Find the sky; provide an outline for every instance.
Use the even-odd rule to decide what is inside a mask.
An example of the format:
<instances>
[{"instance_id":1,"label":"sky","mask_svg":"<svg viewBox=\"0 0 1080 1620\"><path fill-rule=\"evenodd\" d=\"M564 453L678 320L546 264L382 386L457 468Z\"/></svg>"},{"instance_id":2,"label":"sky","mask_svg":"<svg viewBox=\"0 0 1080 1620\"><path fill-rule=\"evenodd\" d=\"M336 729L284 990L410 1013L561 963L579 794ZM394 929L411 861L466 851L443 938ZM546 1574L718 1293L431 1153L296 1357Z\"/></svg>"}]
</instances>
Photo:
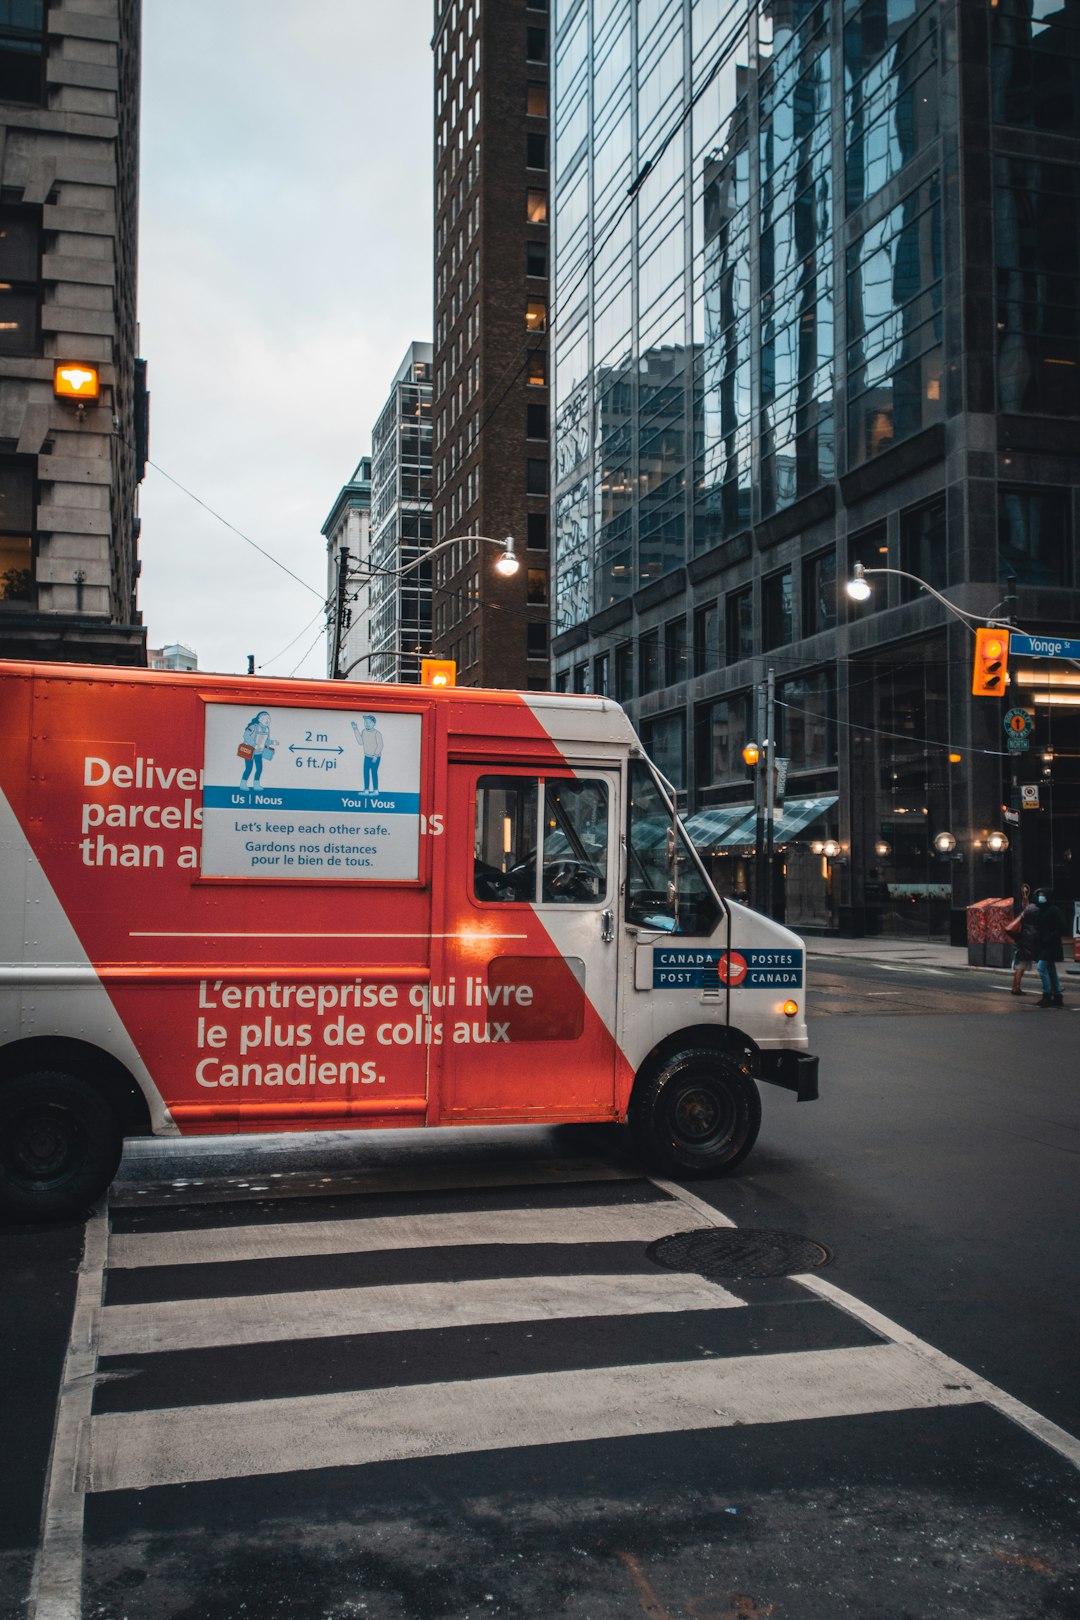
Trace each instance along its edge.
<instances>
[{"instance_id":1,"label":"sky","mask_svg":"<svg viewBox=\"0 0 1080 1620\"><path fill-rule=\"evenodd\" d=\"M325 541L320 531L342 486L370 447L371 432L409 343L432 338L432 4L422 0L143 0L139 294L140 344L151 392L150 462L140 493L142 573L138 598L151 647L178 640L195 650L201 670L244 672L249 653L268 675L325 675L322 603L327 593ZM234 529L279 560L295 579L246 543Z\"/></svg>"}]
</instances>

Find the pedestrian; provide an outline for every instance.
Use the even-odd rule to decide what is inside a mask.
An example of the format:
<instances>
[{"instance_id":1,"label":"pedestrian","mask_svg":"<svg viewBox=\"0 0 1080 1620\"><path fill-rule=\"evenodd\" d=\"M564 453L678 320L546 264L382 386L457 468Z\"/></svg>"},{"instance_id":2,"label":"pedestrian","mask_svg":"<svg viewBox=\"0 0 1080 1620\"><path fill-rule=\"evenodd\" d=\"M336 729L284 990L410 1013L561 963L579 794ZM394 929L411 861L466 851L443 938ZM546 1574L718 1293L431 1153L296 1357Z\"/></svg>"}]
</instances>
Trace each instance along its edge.
<instances>
[{"instance_id":1,"label":"pedestrian","mask_svg":"<svg viewBox=\"0 0 1080 1620\"><path fill-rule=\"evenodd\" d=\"M1035 890L1034 901L1036 910L1035 927L1035 960L1042 984L1043 994L1037 1005L1043 1008L1064 1006L1056 965L1064 959L1062 939L1064 921L1061 911L1053 902L1051 890L1045 886Z\"/></svg>"},{"instance_id":2,"label":"pedestrian","mask_svg":"<svg viewBox=\"0 0 1080 1620\"><path fill-rule=\"evenodd\" d=\"M1021 889L1021 899L1019 913L1008 931L1013 932L1017 921L1020 925L1015 934L1016 945L1013 964L1012 995L1023 995L1022 982L1026 969L1036 961L1036 923L1038 909L1030 898L1030 885L1024 884Z\"/></svg>"}]
</instances>

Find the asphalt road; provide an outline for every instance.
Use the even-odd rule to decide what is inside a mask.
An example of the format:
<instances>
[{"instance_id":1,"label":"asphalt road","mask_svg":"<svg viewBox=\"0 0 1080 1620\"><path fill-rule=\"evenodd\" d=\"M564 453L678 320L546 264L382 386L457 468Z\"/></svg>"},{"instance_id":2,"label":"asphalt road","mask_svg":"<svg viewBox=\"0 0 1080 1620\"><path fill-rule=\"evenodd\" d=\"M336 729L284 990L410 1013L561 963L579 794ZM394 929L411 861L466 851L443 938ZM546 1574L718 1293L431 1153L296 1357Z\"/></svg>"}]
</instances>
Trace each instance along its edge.
<instances>
[{"instance_id":1,"label":"asphalt road","mask_svg":"<svg viewBox=\"0 0 1080 1620\"><path fill-rule=\"evenodd\" d=\"M620 1131L454 1132L235 1144L135 1144L114 1193L104 1294L113 1340L100 1344L91 1419L100 1437L100 1475L82 1505L78 1567L85 1620L236 1620L245 1615L380 1620L649 1616L657 1620L920 1620L931 1615L1009 1620L1079 1614L1076 1467L970 1391L972 1373L1076 1436L1080 1431L1077 1382L1078 1024L1003 993L1001 976L814 961L812 1044L822 1057L822 1101L808 1106L766 1088L763 1136L739 1177L692 1184L706 1214L636 1176ZM0 1232L5 1465L0 1482L0 1615L25 1616L83 1226ZM831 1253L820 1279L869 1309L858 1316L784 1278L720 1284L724 1308L697 1310L692 1296L605 1320L602 1298L613 1277L624 1295L647 1268L642 1241L654 1225L703 1226L709 1207L740 1226L810 1236ZM356 1286L430 1304L451 1279L458 1299L478 1300L476 1323L317 1338L313 1319L281 1327L303 1290L329 1290L336 1311ZM873 1310L955 1360L923 1404L850 1406L864 1360L908 1378L913 1362ZM832 1365L841 1370L834 1409L792 1406L782 1422L760 1420L770 1369ZM684 1431L662 1416L672 1389L692 1402L702 1360L728 1377L717 1428L705 1408ZM427 1219L435 1244L358 1255L375 1220ZM490 1378L521 1381L510 1433L537 1433L543 1444L501 1444ZM386 1432L418 1435L408 1456L358 1426L357 1399L383 1412ZM560 1318L552 1299L584 1282L592 1316ZM550 1236L569 1217L579 1241L523 1242L522 1221ZM627 1367L640 1376L635 1433L625 1418ZM641 1242L582 1239L594 1218ZM188 1346L162 1352L151 1340L156 1322ZM544 1321L525 1320L540 1287L548 1291ZM474 1242L485 1221L496 1222L497 1243ZM249 1324L261 1310L279 1339ZM668 1272L663 1287L703 1286Z\"/></svg>"}]
</instances>

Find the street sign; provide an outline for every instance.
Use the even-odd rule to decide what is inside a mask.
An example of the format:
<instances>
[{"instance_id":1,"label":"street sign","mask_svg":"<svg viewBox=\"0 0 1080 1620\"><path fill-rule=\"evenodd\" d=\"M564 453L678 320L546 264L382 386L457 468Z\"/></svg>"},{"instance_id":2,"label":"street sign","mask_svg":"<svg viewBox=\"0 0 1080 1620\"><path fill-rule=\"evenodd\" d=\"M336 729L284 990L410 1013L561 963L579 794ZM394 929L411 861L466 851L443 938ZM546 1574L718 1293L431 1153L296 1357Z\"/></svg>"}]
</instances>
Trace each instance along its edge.
<instances>
[{"instance_id":1,"label":"street sign","mask_svg":"<svg viewBox=\"0 0 1080 1620\"><path fill-rule=\"evenodd\" d=\"M1028 734L1033 728L1033 719L1026 709L1014 707L1005 714L1003 723L1007 734Z\"/></svg>"},{"instance_id":2,"label":"street sign","mask_svg":"<svg viewBox=\"0 0 1080 1620\"><path fill-rule=\"evenodd\" d=\"M1080 640L1051 635L1027 635L1013 630L1010 634L1010 654L1014 657L1025 657L1071 659L1080 659Z\"/></svg>"},{"instance_id":3,"label":"street sign","mask_svg":"<svg viewBox=\"0 0 1080 1620\"><path fill-rule=\"evenodd\" d=\"M1028 733L1020 733L1009 733L1007 743L1007 751L1011 754L1028 752L1030 744Z\"/></svg>"},{"instance_id":4,"label":"street sign","mask_svg":"<svg viewBox=\"0 0 1080 1620\"><path fill-rule=\"evenodd\" d=\"M1026 810L1039 810L1039 784L1021 784L1021 809Z\"/></svg>"}]
</instances>

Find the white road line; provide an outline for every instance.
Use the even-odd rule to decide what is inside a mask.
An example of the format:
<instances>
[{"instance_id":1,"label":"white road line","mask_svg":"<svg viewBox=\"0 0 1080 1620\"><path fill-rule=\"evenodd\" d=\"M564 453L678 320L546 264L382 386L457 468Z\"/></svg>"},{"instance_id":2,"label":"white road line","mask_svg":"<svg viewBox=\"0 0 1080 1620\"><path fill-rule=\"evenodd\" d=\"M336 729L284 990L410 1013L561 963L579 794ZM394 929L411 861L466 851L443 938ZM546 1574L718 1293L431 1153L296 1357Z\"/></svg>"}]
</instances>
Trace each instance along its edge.
<instances>
[{"instance_id":1,"label":"white road line","mask_svg":"<svg viewBox=\"0 0 1080 1620\"><path fill-rule=\"evenodd\" d=\"M109 1269L232 1262L423 1248L490 1244L648 1242L688 1228L684 1201L673 1200L664 1203L529 1210L517 1209L350 1219L335 1221L257 1225L159 1233L113 1234L109 1246Z\"/></svg>"},{"instance_id":2,"label":"white road line","mask_svg":"<svg viewBox=\"0 0 1080 1620\"><path fill-rule=\"evenodd\" d=\"M961 1383L973 1392L974 1398L992 1407L1061 1455L1075 1467L1080 1469L1080 1440L994 1384L989 1382L865 1304L819 1276L811 1273L798 1275L793 1279L854 1317L888 1340L920 1357L943 1378L952 1384Z\"/></svg>"},{"instance_id":3,"label":"white road line","mask_svg":"<svg viewBox=\"0 0 1080 1620\"><path fill-rule=\"evenodd\" d=\"M744 1302L721 1287L696 1276L657 1273L645 1275L588 1275L484 1279L467 1282L398 1285L105 1307L101 1320L100 1356L136 1355L244 1344L299 1341L349 1335L424 1331L455 1327L746 1307Z\"/></svg>"},{"instance_id":4,"label":"white road line","mask_svg":"<svg viewBox=\"0 0 1080 1620\"><path fill-rule=\"evenodd\" d=\"M34 1569L28 1612L29 1620L79 1620L81 1609L84 1504L89 1460L87 1453L97 1357L97 1335L102 1303L108 1234L106 1205L102 1202L87 1221L68 1348L65 1358L46 1485L41 1541Z\"/></svg>"},{"instance_id":5,"label":"white road line","mask_svg":"<svg viewBox=\"0 0 1080 1620\"><path fill-rule=\"evenodd\" d=\"M968 1404L980 1398L968 1389L952 1387L926 1359L897 1345L567 1371L286 1399L155 1410L137 1414L104 1414L92 1418L92 1490L96 1492L154 1487L500 1449L867 1414Z\"/></svg>"},{"instance_id":6,"label":"white road line","mask_svg":"<svg viewBox=\"0 0 1080 1620\"><path fill-rule=\"evenodd\" d=\"M1000 1388L979 1376L864 1303L815 1273L792 1275L791 1279L851 1315L885 1339L922 1357L942 1374L951 1387L961 1385L976 1392L975 1398L991 1406L1050 1447L1080 1470L1080 1440ZM674 1183L650 1178L658 1186L684 1202L697 1214L710 1215L710 1207ZM735 1225L717 1211L711 1211L716 1225Z\"/></svg>"}]
</instances>

